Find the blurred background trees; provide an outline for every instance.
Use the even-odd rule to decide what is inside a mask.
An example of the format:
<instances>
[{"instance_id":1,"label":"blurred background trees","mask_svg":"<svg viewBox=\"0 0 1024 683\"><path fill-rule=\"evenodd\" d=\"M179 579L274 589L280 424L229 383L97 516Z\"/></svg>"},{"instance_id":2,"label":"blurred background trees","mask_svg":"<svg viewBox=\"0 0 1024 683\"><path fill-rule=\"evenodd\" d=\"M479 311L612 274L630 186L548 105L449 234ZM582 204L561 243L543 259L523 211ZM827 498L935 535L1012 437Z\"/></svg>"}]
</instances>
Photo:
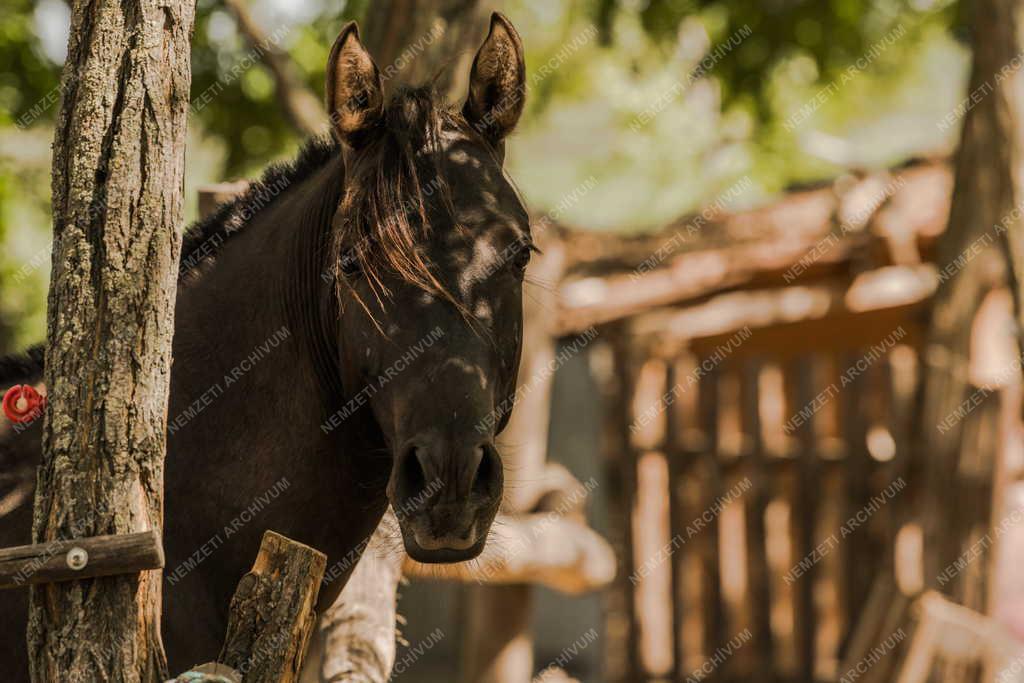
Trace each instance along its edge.
<instances>
[{"instance_id":1,"label":"blurred background trees","mask_svg":"<svg viewBox=\"0 0 1024 683\"><path fill-rule=\"evenodd\" d=\"M524 37L530 76L529 112L509 151L512 172L532 207L540 212L562 205L561 220L595 230L639 231L657 228L683 213L727 195L727 205L754 205L791 186L831 178L848 171L889 166L911 158L948 155L957 140L960 125L941 122L964 96L968 62L961 3L945 0L506 0L501 3ZM63 0L9 0L0 42L0 352L42 339L49 260L49 160L69 11ZM194 218L196 185L252 175L272 160L291 155L301 139L277 95L274 77L245 36L226 0L199 0L193 48L193 98L186 182L187 218ZM359 19L369 33L388 31L384 15L403 18L410 2L246 0L251 17L267 38L267 48L288 53L296 78L321 97L324 65L332 41L344 20ZM443 18L452 19L448 32L433 40L429 22L411 22L403 30L423 36L422 51L449 51L463 39L452 27L487 4L432 1ZM392 49L378 58L381 68L399 58L396 82L425 76ZM455 66L440 83L458 93L464 52L450 55ZM583 201L563 202L564 197L589 180L599 188Z\"/></svg>"}]
</instances>

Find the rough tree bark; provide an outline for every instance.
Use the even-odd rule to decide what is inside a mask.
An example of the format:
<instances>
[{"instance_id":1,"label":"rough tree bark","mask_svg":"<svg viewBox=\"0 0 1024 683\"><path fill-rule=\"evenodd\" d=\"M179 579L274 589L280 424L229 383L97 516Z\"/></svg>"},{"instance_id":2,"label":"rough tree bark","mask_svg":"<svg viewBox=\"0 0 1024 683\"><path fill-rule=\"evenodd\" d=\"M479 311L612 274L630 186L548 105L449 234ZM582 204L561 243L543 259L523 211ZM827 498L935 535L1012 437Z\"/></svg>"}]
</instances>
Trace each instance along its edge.
<instances>
[{"instance_id":1,"label":"rough tree bark","mask_svg":"<svg viewBox=\"0 0 1024 683\"><path fill-rule=\"evenodd\" d=\"M53 270L48 302L48 346L45 379L49 394L34 514L33 535L35 543L103 534L122 534L162 528L163 468L177 264L179 259L185 134L191 73L189 47L195 4L186 0L77 0L73 1L68 54L63 76L64 97L56 126L53 162ZM47 585L32 588L29 645L33 680L150 681L166 679L167 667L160 637L160 571Z\"/></svg>"},{"instance_id":2,"label":"rough tree bark","mask_svg":"<svg viewBox=\"0 0 1024 683\"><path fill-rule=\"evenodd\" d=\"M990 503L965 490L960 461L969 444L964 441L963 420L948 420L967 397L972 322L986 292L1005 281L1009 253L1016 255L1018 274L1024 257L1019 214L1024 203L1024 184L1018 170L1024 160L1024 74L1014 64L1024 48L1024 4L1018 0L980 0L974 7L974 61L968 90L976 100L965 116L960 148L956 160L956 179L948 226L939 243L938 267L945 274L936 293L925 356L924 379L918 434L922 435L918 461L924 469L925 586L936 587L939 573L960 554L973 525L984 519L985 510L970 509ZM949 500L959 500L959 505L949 506ZM1016 310L1021 316L1020 293ZM946 586L947 592L959 582Z\"/></svg>"},{"instance_id":3,"label":"rough tree bark","mask_svg":"<svg viewBox=\"0 0 1024 683\"><path fill-rule=\"evenodd\" d=\"M326 567L326 557L323 553L268 530L264 535L259 552L252 568L240 581L231 601L227 632L218 661L238 671L247 683L293 683L297 681L316 622L315 604Z\"/></svg>"}]
</instances>

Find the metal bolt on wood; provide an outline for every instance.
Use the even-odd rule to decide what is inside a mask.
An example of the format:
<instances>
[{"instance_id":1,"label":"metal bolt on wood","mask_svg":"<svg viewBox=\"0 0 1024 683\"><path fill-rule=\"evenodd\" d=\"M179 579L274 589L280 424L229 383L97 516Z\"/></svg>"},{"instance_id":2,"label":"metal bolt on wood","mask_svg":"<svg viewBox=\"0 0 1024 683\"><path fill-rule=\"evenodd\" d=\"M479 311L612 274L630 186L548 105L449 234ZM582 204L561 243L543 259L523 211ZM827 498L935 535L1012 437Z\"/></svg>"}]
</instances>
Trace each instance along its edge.
<instances>
[{"instance_id":1,"label":"metal bolt on wood","mask_svg":"<svg viewBox=\"0 0 1024 683\"><path fill-rule=\"evenodd\" d=\"M67 552L66 559L67 566L71 569L77 571L84 569L88 562L88 553L84 548L75 546Z\"/></svg>"}]
</instances>

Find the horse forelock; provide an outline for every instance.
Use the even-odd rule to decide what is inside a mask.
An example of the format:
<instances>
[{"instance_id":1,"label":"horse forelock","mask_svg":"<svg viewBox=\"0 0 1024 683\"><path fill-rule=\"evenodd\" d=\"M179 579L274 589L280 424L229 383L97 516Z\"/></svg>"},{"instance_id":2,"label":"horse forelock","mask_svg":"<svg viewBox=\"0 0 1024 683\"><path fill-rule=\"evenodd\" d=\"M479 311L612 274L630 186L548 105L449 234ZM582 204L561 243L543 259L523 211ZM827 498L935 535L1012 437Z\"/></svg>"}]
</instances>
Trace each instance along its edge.
<instances>
[{"instance_id":1,"label":"horse forelock","mask_svg":"<svg viewBox=\"0 0 1024 683\"><path fill-rule=\"evenodd\" d=\"M452 131L473 135L462 116L443 103L430 87L400 89L386 107L382 129L365 147L353 153L348 165L344 198L337 214L332 245L332 259L339 298L353 298L369 311L366 302L361 301L345 271L348 265L356 265L378 300L391 295L385 283L388 274L423 290L443 297L461 307L440 281L423 245L431 238L432 228L428 212L428 200L434 196L443 211L454 217L454 207L444 161L446 141Z\"/></svg>"}]
</instances>

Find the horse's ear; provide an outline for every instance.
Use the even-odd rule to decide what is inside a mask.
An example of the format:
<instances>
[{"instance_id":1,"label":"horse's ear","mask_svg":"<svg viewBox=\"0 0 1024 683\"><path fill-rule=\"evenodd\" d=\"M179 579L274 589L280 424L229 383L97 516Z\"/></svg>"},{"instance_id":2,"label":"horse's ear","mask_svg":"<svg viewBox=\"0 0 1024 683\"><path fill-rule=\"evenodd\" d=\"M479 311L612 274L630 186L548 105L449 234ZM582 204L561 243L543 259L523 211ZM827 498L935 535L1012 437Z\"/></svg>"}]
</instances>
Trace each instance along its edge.
<instances>
[{"instance_id":1,"label":"horse's ear","mask_svg":"<svg viewBox=\"0 0 1024 683\"><path fill-rule=\"evenodd\" d=\"M383 121L384 101L382 80L378 69L372 58L360 40L357 23L353 21L344 26L334 44L328 60L326 79L326 103L334 135L355 150L367 143Z\"/></svg>"},{"instance_id":2,"label":"horse's ear","mask_svg":"<svg viewBox=\"0 0 1024 683\"><path fill-rule=\"evenodd\" d=\"M465 118L475 129L496 144L514 129L522 113L525 99L526 74L523 47L519 35L511 23L503 14L496 12L492 14L489 33L474 60L470 76L469 94L463 110Z\"/></svg>"}]
</instances>

